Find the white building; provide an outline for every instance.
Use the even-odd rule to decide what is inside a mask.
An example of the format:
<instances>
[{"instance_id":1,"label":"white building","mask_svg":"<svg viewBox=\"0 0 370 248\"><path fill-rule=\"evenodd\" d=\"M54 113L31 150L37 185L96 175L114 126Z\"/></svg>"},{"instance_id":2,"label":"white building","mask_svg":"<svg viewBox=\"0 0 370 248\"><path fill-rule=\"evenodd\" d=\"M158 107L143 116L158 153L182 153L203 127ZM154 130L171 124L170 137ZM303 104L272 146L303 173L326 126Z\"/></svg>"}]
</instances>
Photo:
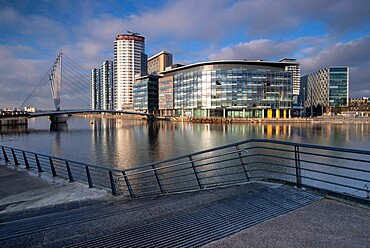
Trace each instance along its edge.
<instances>
[{"instance_id":1,"label":"white building","mask_svg":"<svg viewBox=\"0 0 370 248\"><path fill-rule=\"evenodd\" d=\"M128 109L133 109L133 86L136 74L146 74L146 67L145 42L145 38L134 33L135 34L121 34L117 35L114 44L114 63L113 100L113 108L117 110Z\"/></svg>"},{"instance_id":2,"label":"white building","mask_svg":"<svg viewBox=\"0 0 370 248\"><path fill-rule=\"evenodd\" d=\"M100 69L94 68L91 72L91 109L93 110L97 110L101 108L100 102L101 104L100 95Z\"/></svg>"},{"instance_id":3,"label":"white building","mask_svg":"<svg viewBox=\"0 0 370 248\"><path fill-rule=\"evenodd\" d=\"M291 71L293 76L293 103L296 104L298 103L298 97L300 94L300 77L301 79L300 70L300 64L296 62L298 61L296 59L286 58L282 59L278 62L291 62L296 64L293 64L286 66L285 70L287 71Z\"/></svg>"}]
</instances>

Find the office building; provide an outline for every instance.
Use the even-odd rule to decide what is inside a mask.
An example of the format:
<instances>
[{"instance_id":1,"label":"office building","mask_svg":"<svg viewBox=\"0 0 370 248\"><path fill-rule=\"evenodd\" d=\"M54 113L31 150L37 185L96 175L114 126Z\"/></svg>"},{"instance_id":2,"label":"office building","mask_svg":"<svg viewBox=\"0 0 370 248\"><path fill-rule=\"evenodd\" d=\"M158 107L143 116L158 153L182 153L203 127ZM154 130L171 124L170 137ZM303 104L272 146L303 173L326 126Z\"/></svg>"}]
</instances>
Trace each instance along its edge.
<instances>
[{"instance_id":1,"label":"office building","mask_svg":"<svg viewBox=\"0 0 370 248\"><path fill-rule=\"evenodd\" d=\"M165 70L167 67L172 66L173 62L173 56L171 53L164 51L162 51L154 55L148 59L148 74L151 75L156 75L160 72Z\"/></svg>"},{"instance_id":2,"label":"office building","mask_svg":"<svg viewBox=\"0 0 370 248\"><path fill-rule=\"evenodd\" d=\"M101 109L106 110L112 110L113 108L113 61L104 61L101 66L100 75L101 76L100 81L101 86L100 89L100 99Z\"/></svg>"},{"instance_id":3,"label":"office building","mask_svg":"<svg viewBox=\"0 0 370 248\"><path fill-rule=\"evenodd\" d=\"M158 114L158 76L152 75L147 75L145 76L136 78L135 83L133 88L134 102L134 110L147 113L151 113Z\"/></svg>"},{"instance_id":4,"label":"office building","mask_svg":"<svg viewBox=\"0 0 370 248\"><path fill-rule=\"evenodd\" d=\"M286 69L290 66L295 66L300 65L296 62L275 62L259 61L231 60L229 61L212 61L192 64L161 72L163 77L159 79L159 107L161 116L186 116L207 118L212 117L237 118L249 117L260 118L289 118L293 102L293 72Z\"/></svg>"},{"instance_id":5,"label":"office building","mask_svg":"<svg viewBox=\"0 0 370 248\"><path fill-rule=\"evenodd\" d=\"M300 93L300 77L301 79L300 72L300 65L297 61L296 59L289 58L285 58L283 59L282 59L278 62L292 62L292 64L288 64L285 69L287 71L291 71L293 76L293 104L298 104L298 97Z\"/></svg>"},{"instance_id":6,"label":"office building","mask_svg":"<svg viewBox=\"0 0 370 248\"><path fill-rule=\"evenodd\" d=\"M121 34L117 35L114 44L114 65L113 100L113 108L117 110L128 109L133 109L133 87L135 75L140 74L146 74L146 68L143 68L142 64L146 64L145 45L145 38L135 33L131 34Z\"/></svg>"},{"instance_id":7,"label":"office building","mask_svg":"<svg viewBox=\"0 0 370 248\"><path fill-rule=\"evenodd\" d=\"M306 108L315 107L321 106L321 107L330 109L334 107L348 107L349 99L349 67L343 66L334 66L330 67L324 68L301 77L301 88L303 101Z\"/></svg>"},{"instance_id":8,"label":"office building","mask_svg":"<svg viewBox=\"0 0 370 248\"><path fill-rule=\"evenodd\" d=\"M164 76L160 78L159 77L158 88L158 104L160 111L160 115L163 116L167 117L176 116L174 108L174 97L173 95L174 93L173 76L174 75L170 74L168 76Z\"/></svg>"},{"instance_id":9,"label":"office building","mask_svg":"<svg viewBox=\"0 0 370 248\"><path fill-rule=\"evenodd\" d=\"M94 110L100 109L101 105L100 104L101 100L100 99L100 69L94 68L91 72L91 83L90 87L91 91L91 109Z\"/></svg>"}]
</instances>

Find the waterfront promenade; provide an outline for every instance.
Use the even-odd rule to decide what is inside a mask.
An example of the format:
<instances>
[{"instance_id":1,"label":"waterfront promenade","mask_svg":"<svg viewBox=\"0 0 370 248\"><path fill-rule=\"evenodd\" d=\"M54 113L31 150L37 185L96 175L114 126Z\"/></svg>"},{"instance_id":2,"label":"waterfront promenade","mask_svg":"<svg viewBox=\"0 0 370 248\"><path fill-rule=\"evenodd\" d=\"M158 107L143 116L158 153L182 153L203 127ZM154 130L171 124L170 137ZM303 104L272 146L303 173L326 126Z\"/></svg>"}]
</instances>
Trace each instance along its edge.
<instances>
[{"instance_id":1,"label":"waterfront promenade","mask_svg":"<svg viewBox=\"0 0 370 248\"><path fill-rule=\"evenodd\" d=\"M45 177L41 178L31 172L0 166L0 247L171 247L196 247L200 246L211 247L368 247L370 240L368 233L370 229L370 208L326 198L314 192L305 191L278 184L266 183L250 183L238 186L203 191L130 200L112 196L103 190L91 189L77 182L70 183L62 179Z\"/></svg>"}]
</instances>

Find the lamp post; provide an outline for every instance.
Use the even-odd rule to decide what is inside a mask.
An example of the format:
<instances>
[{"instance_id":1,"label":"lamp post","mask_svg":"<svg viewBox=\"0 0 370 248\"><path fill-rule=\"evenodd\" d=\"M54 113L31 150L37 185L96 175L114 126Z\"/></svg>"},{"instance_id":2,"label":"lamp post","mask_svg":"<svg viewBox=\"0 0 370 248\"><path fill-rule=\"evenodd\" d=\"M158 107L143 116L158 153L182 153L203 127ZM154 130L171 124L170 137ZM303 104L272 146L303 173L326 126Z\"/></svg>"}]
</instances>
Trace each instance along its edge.
<instances>
[{"instance_id":1,"label":"lamp post","mask_svg":"<svg viewBox=\"0 0 370 248\"><path fill-rule=\"evenodd\" d=\"M303 109L304 107L303 113L303 117L305 117L306 113L305 102L306 98L305 100L305 90L306 90L304 86L303 89Z\"/></svg>"},{"instance_id":2,"label":"lamp post","mask_svg":"<svg viewBox=\"0 0 370 248\"><path fill-rule=\"evenodd\" d=\"M313 117L313 88L311 84L311 117Z\"/></svg>"}]
</instances>

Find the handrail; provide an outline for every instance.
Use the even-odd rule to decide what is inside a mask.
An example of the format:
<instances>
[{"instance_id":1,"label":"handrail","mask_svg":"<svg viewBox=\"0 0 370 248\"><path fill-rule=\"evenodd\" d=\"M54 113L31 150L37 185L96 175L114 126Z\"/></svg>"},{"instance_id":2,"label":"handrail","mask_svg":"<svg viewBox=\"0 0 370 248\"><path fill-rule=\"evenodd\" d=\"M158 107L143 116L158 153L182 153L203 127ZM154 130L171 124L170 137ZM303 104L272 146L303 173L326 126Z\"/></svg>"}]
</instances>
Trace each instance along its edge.
<instances>
[{"instance_id":1,"label":"handrail","mask_svg":"<svg viewBox=\"0 0 370 248\"><path fill-rule=\"evenodd\" d=\"M109 167L101 166L90 164L85 163L68 159L66 159L50 155L46 155L46 154L32 152L27 150L23 150L18 148L13 148L8 146L0 145L0 147L9 148L7 149L12 149L15 151L23 152L27 153L36 154L39 156L42 156L58 160L67 161L70 163L78 164L81 165L86 166L86 165L92 168L100 169L104 169L111 170L115 172L122 172L122 170L117 169Z\"/></svg>"},{"instance_id":2,"label":"handrail","mask_svg":"<svg viewBox=\"0 0 370 248\"><path fill-rule=\"evenodd\" d=\"M369 185L370 181L370 151L364 150L298 143L286 141L262 139L251 139L175 157L122 170L95 165L85 163L1 145L0 158L8 162L12 161L17 166L23 165L27 168L36 168L40 172L48 171L54 176L61 176L73 181L82 181L88 183L89 187L97 186L104 188L110 188L113 194L122 194L132 197L163 194L243 183L253 180L277 180L288 183L292 183L298 187L311 187L364 199L370 199Z\"/></svg>"},{"instance_id":3,"label":"handrail","mask_svg":"<svg viewBox=\"0 0 370 248\"><path fill-rule=\"evenodd\" d=\"M340 151L353 153L360 154L370 155L370 151L366 150L361 150L346 148L342 148L327 146L307 144L303 143L299 143L284 141L277 140L261 139L248 139L248 140L237 142L222 146L217 147L196 152L184 155L182 155L159 161L160 162L155 162L142 165L126 169L124 170L127 171L138 169L155 165L162 163L169 162L189 157L190 156L194 156L223 149L232 147L238 145L242 145L242 144L258 142L261 143L265 142L266 143L272 143L284 145L299 146L309 148L314 148L335 151Z\"/></svg>"}]
</instances>

